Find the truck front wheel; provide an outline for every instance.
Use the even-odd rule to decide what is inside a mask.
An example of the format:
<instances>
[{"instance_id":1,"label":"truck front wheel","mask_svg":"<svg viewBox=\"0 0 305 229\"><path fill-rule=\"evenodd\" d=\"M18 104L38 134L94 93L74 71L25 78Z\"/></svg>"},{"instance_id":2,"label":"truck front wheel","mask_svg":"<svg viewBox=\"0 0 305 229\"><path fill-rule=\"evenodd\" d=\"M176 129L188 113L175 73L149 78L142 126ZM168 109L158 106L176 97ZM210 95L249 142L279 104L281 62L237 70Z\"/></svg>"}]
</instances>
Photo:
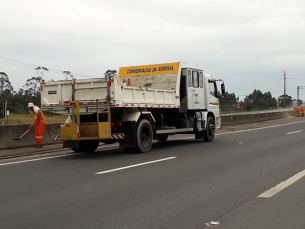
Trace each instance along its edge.
<instances>
[{"instance_id":1,"label":"truck front wheel","mask_svg":"<svg viewBox=\"0 0 305 229\"><path fill-rule=\"evenodd\" d=\"M205 135L205 139L203 139L207 142L209 142L213 141L215 134L215 122L212 116L208 116L207 123L207 125Z\"/></svg>"}]
</instances>

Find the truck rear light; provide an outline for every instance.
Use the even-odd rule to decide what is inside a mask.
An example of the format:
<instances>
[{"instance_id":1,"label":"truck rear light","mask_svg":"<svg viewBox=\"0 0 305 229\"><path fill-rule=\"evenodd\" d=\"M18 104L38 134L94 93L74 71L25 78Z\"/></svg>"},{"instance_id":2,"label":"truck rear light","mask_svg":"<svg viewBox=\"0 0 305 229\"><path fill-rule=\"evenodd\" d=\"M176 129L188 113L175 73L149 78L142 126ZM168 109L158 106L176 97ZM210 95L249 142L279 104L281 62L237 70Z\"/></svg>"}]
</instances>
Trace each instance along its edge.
<instances>
[{"instance_id":1,"label":"truck rear light","mask_svg":"<svg viewBox=\"0 0 305 229\"><path fill-rule=\"evenodd\" d=\"M60 124L55 124L56 129L57 128L60 128Z\"/></svg>"},{"instance_id":2,"label":"truck rear light","mask_svg":"<svg viewBox=\"0 0 305 229\"><path fill-rule=\"evenodd\" d=\"M41 86L41 91L43 91L43 86Z\"/></svg>"},{"instance_id":3,"label":"truck rear light","mask_svg":"<svg viewBox=\"0 0 305 229\"><path fill-rule=\"evenodd\" d=\"M113 122L112 121L111 126L122 126L122 122Z\"/></svg>"}]
</instances>

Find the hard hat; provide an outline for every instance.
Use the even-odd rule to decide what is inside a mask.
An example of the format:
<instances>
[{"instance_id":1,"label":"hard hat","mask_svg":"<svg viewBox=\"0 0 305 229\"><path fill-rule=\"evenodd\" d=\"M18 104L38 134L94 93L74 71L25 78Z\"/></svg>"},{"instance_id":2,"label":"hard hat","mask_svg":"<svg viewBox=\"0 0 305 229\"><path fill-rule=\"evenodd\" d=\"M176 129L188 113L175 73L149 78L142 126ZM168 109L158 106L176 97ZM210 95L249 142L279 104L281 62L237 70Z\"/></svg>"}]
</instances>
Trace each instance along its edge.
<instances>
[{"instance_id":1,"label":"hard hat","mask_svg":"<svg viewBox=\"0 0 305 229\"><path fill-rule=\"evenodd\" d=\"M28 108L33 107L35 105L32 103L28 103Z\"/></svg>"}]
</instances>

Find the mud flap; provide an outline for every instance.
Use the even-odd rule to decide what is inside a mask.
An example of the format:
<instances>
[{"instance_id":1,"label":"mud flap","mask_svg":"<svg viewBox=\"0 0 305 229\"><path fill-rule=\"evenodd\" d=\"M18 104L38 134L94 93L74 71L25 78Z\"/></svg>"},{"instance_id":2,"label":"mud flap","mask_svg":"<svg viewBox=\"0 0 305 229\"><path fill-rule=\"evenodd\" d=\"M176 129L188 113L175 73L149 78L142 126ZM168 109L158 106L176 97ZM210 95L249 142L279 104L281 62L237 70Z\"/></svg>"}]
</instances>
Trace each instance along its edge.
<instances>
[{"instance_id":1,"label":"mud flap","mask_svg":"<svg viewBox=\"0 0 305 229\"><path fill-rule=\"evenodd\" d=\"M136 147L136 135L137 123L135 122L123 122L121 132L123 132L125 136L125 139L119 141L120 145L120 147Z\"/></svg>"}]
</instances>

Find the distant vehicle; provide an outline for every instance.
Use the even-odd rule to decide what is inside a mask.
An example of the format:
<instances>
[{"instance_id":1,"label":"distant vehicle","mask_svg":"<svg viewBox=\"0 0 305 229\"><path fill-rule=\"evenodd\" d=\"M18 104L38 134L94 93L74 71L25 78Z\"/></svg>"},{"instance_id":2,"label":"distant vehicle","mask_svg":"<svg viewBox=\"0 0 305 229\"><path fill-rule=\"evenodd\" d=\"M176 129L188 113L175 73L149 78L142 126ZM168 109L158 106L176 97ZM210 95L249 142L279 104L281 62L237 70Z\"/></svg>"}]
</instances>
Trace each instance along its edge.
<instances>
[{"instance_id":1,"label":"distant vehicle","mask_svg":"<svg viewBox=\"0 0 305 229\"><path fill-rule=\"evenodd\" d=\"M105 78L83 79L76 79L61 81L41 82L41 102L43 111L49 111L59 114L65 114L70 115L65 123L60 125L60 136L53 138L63 140L63 147L70 148L76 152L91 152L95 151L100 142L109 143L119 142L120 146L127 152L137 152L141 153L148 152L151 148L153 139L161 141L166 141L169 135L191 133L195 134L195 138L210 142L214 139L215 129L220 127L221 123L219 104L219 97L226 92L223 80L218 80L199 69L185 67L181 68L180 62L140 66L121 67L118 75L113 71L106 71ZM217 80L222 83L220 93L217 87Z\"/></svg>"}]
</instances>

